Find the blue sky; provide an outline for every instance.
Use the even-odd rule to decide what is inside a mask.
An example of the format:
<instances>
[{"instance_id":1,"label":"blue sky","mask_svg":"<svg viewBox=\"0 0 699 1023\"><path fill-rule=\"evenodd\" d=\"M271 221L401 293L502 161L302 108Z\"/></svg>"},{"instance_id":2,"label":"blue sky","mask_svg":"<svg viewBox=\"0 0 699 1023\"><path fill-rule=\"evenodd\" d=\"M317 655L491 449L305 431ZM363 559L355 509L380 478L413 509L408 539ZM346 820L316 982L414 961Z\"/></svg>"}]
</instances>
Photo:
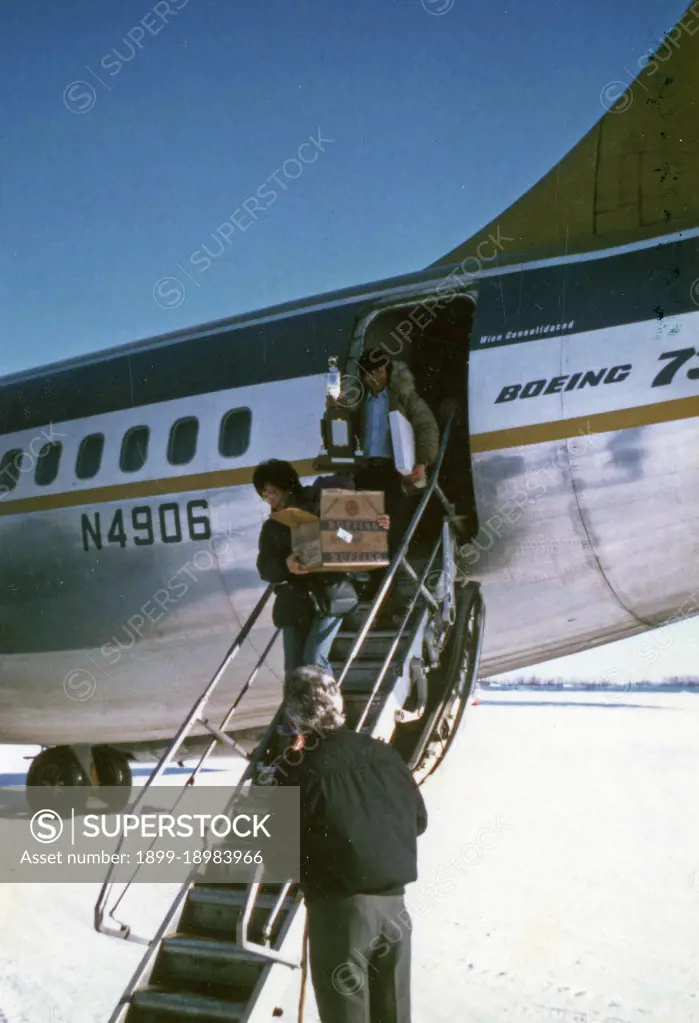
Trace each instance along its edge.
<instances>
[{"instance_id":1,"label":"blue sky","mask_svg":"<svg viewBox=\"0 0 699 1023\"><path fill-rule=\"evenodd\" d=\"M684 11L687 0L589 0L584 9L568 0L537 0L537 4L463 0L266 0L227 4L219 0L67 0L62 5L28 0L5 8L2 40L0 187L0 374L283 301L416 270L432 262L488 221L545 173L604 113L599 95L605 84L626 74ZM205 273L200 261L191 282L180 270L211 236L275 171L281 180L278 198L254 220L244 218ZM279 170L319 128L329 141L293 180ZM163 285L160 305L154 300L153 285L167 276L180 276L186 289L178 303Z\"/></svg>"},{"instance_id":2,"label":"blue sky","mask_svg":"<svg viewBox=\"0 0 699 1023\"><path fill-rule=\"evenodd\" d=\"M28 0L6 7L0 49L3 72L0 89L0 375L307 295L417 270L438 258L500 212L552 167L604 113L601 92L611 80L628 81L639 60L681 16L689 0L589 0L583 7L568 0L488 0L257 0L253 4L218 0L67 0L62 4ZM265 187L277 196L254 215L245 213ZM218 228L233 216L236 222L223 243Z\"/></svg>"}]
</instances>

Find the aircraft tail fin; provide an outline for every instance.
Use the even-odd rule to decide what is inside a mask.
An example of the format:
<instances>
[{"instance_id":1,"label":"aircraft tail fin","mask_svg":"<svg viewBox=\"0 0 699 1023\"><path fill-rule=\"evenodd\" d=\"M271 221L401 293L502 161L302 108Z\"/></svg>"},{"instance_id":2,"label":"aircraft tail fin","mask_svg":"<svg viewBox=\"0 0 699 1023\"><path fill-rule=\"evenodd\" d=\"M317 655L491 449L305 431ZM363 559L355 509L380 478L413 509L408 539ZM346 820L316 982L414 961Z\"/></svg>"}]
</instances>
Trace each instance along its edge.
<instances>
[{"instance_id":1,"label":"aircraft tail fin","mask_svg":"<svg viewBox=\"0 0 699 1023\"><path fill-rule=\"evenodd\" d=\"M695 128L699 109L699 0L694 1L657 50L638 59L639 76L632 80L633 66L629 73L627 89L622 81L607 84L600 97L609 110L580 142L545 176L499 216L432 265L437 266L465 262L464 270L469 271L468 258L477 256L478 245L490 237L502 239L500 262L512 257L539 258L598 249L668 234L699 225L699 189L695 181L699 164L699 136Z\"/></svg>"}]
</instances>

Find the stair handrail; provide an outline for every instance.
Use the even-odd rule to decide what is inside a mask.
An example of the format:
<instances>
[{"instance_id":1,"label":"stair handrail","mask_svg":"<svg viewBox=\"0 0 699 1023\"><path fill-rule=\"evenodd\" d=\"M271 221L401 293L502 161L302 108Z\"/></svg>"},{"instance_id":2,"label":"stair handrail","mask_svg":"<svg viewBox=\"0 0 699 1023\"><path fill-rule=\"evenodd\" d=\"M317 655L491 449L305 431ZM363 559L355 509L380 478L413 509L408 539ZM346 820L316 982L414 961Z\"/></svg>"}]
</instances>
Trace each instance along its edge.
<instances>
[{"instance_id":1,"label":"stair handrail","mask_svg":"<svg viewBox=\"0 0 699 1023\"><path fill-rule=\"evenodd\" d=\"M449 514L453 511L438 485L439 474L449 440L454 415L451 411L444 427L437 456L429 482L396 554L378 592L366 621L350 653L338 681L341 685L352 662L358 653L400 565L417 526L431 497L436 492ZM255 880L249 885L243 912L238 922L236 937L238 946L246 951L253 952L265 959L298 967L297 961L291 961L288 957L251 940L248 936L248 928L264 872L263 866L256 873ZM415 597L411 601L400 629L401 633L415 605L443 541L441 533L434 546L427 565L419 578ZM393 649L386 658L380 677L367 701L360 723L356 729L358 731L367 714L377 689L386 671L392 655ZM267 926L271 930L282 900L278 900L275 910ZM271 727L279 718L278 712ZM284 892L289 891L285 884Z\"/></svg>"},{"instance_id":2,"label":"stair handrail","mask_svg":"<svg viewBox=\"0 0 699 1023\"><path fill-rule=\"evenodd\" d=\"M148 789L168 768L217 687L227 668L237 655L263 611L274 591L274 585L270 584L265 590L233 641L216 671L203 692L194 704L144 785L130 808L130 812L134 812L141 803ZM94 908L94 929L101 933L110 933L122 937L129 937L129 928L119 924L119 930L104 927L105 905L114 883L112 879L116 864L111 862ZM115 852L119 852L125 839L123 834L119 840ZM193 780L189 778L187 785Z\"/></svg>"},{"instance_id":3,"label":"stair handrail","mask_svg":"<svg viewBox=\"0 0 699 1023\"><path fill-rule=\"evenodd\" d=\"M295 969L301 967L301 961L299 957L290 957L286 954L270 947L268 943L261 945L248 937L248 931L264 875L264 863L256 870L254 878L248 885L245 902L236 927L236 941L239 948L245 952L255 954L267 962L274 962ZM286 882L283 886L271 917L270 933L273 927L283 903L294 883ZM297 902L302 898L298 894Z\"/></svg>"},{"instance_id":4,"label":"stair handrail","mask_svg":"<svg viewBox=\"0 0 699 1023\"><path fill-rule=\"evenodd\" d=\"M341 687L370 630L387 593L391 586L426 507L430 499L436 492L449 512L452 510L437 482L450 436L455 412L451 411L448 417L442 433L442 437L429 482L401 542L399 549L394 557L377 593L366 619L361 628L350 651L337 682Z\"/></svg>"},{"instance_id":5,"label":"stair handrail","mask_svg":"<svg viewBox=\"0 0 699 1023\"><path fill-rule=\"evenodd\" d=\"M404 613L403 618L375 680L371 691L366 700L363 711L355 726L354 731L360 731L366 721L375 698L386 676L402 635L413 612L419 600L421 588L429 575L436 556L440 549L442 541L441 535L436 542L431 555L419 579L418 586Z\"/></svg>"},{"instance_id":6,"label":"stair handrail","mask_svg":"<svg viewBox=\"0 0 699 1023\"><path fill-rule=\"evenodd\" d=\"M451 411L444 427L437 455L428 484L370 610L369 614L354 644L338 681L342 683L366 638L401 564L407 568L417 585L400 629L401 635L422 593L425 598L430 597L424 586L439 549L444 547L444 532L435 543L427 564L420 575L411 570L405 556L418 525L432 496L436 494L444 506L449 520L453 519L454 511L439 484L439 477L450 437L454 416ZM202 695L196 702L136 799L134 808L139 805L149 787L168 767L196 721L201 720L201 714L226 669L248 637L274 590L274 585L269 585L238 634ZM285 902L294 886L292 882L284 883L262 932L263 946L249 938L248 931L264 874L264 866L249 884L244 905L236 926L237 945L241 950L257 955L269 964L274 963L294 968L301 965L296 959L270 946L272 933ZM154 938L147 942L148 948L144 958L109 1022L117 1023L141 978L155 955L170 923L178 916L193 882L192 876L186 879ZM219 733L223 731L267 656L279 633L277 628L219 729L212 729L212 738L199 763L185 785L190 785L219 740ZM102 932L105 904L113 884L111 880L113 871L110 867L95 907L95 929ZM280 707L269 724L258 750L264 749L276 728L282 708ZM235 790L255 776L254 752L247 769ZM397 639L392 646L381 673L382 679L397 645ZM376 685L362 715L363 721L374 698ZM119 936L128 937L130 929L120 924ZM295 898L296 908L304 902L298 891Z\"/></svg>"},{"instance_id":7,"label":"stair handrail","mask_svg":"<svg viewBox=\"0 0 699 1023\"><path fill-rule=\"evenodd\" d=\"M454 512L438 485L439 474L449 440L453 418L453 411L449 416L445 425L430 481L422 497L395 557L378 592L366 621L338 679L340 685L371 627L374 619L402 561L429 500L436 491L448 513ZM249 925L264 874L264 865L256 871L254 880L248 887L244 907L237 924L236 937L238 946L245 951L254 953L266 960L283 964L292 967L298 967L298 962L266 946L270 934L284 898L288 893L291 883L287 882L263 933L264 946L248 937ZM416 575L417 585L415 596L411 600L398 633L402 634L410 615L416 606L421 591L443 544L443 536L441 532L434 545L429 559L420 576ZM381 671L355 730L359 731L385 674L398 642L396 638L385 660ZM270 728L274 726L279 717L279 710Z\"/></svg>"},{"instance_id":8,"label":"stair handrail","mask_svg":"<svg viewBox=\"0 0 699 1023\"><path fill-rule=\"evenodd\" d=\"M235 700L218 727L214 726L206 719L201 717L197 719L211 732L212 738L186 781L170 811L173 812L177 808L187 789L193 785L198 775L217 745L221 742L228 744L249 762L250 757L236 740L227 735L226 730L240 703L250 688L273 646L281 630L277 628L260 655L252 671L241 688ZM142 867L140 863L135 869L108 914L113 918L119 906ZM247 782L250 771L250 764L236 787L236 793ZM158 836L154 836L147 850L151 850L158 840ZM138 940L134 936L130 934L131 940Z\"/></svg>"},{"instance_id":9,"label":"stair handrail","mask_svg":"<svg viewBox=\"0 0 699 1023\"><path fill-rule=\"evenodd\" d=\"M191 882L184 882L161 922L155 935L152 940L138 939L139 944L147 945L147 949L128 983L122 993L108 1023L121 1023L124 1018L124 1011L129 1006L130 1000L142 978L152 963L154 958L157 954L160 943L169 929L170 925L179 920L184 906L185 900L191 887Z\"/></svg>"}]
</instances>

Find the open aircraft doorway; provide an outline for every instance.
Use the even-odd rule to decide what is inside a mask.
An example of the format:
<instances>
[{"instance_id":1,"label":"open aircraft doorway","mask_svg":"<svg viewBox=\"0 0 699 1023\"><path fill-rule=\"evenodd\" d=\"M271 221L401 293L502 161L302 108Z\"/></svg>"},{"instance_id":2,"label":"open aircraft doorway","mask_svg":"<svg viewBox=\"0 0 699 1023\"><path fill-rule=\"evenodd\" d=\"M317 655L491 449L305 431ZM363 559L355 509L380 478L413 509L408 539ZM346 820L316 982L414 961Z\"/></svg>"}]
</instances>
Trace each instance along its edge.
<instances>
[{"instance_id":1,"label":"open aircraft doorway","mask_svg":"<svg viewBox=\"0 0 699 1023\"><path fill-rule=\"evenodd\" d=\"M347 373L356 374L356 359L365 351L381 347L393 360L405 363L413 375L417 392L426 401L442 428L450 412L454 413L451 442L447 450L442 475L444 493L453 505L458 517L455 527L460 540L466 542L477 534L478 528L471 465L468 404L470 343L477 296L475 291L459 294L421 293L410 300L392 301L378 306L359 320L354 332ZM425 515L424 529L430 531L433 515Z\"/></svg>"}]
</instances>

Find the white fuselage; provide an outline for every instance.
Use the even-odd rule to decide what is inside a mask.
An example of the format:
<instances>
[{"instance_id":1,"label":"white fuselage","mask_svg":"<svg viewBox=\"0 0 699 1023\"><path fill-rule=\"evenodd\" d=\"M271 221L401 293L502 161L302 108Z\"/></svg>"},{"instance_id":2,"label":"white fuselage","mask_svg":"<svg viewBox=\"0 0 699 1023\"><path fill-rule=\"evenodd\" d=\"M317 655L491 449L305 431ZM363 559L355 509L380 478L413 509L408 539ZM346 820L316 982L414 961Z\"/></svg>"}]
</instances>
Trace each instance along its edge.
<instances>
[{"instance_id":1,"label":"white fuselage","mask_svg":"<svg viewBox=\"0 0 699 1023\"><path fill-rule=\"evenodd\" d=\"M249 383L90 414L4 432L1 451L26 451L16 486L0 498L0 741L12 743L107 743L131 746L170 739L266 588L256 571L258 532L268 510L250 483L253 466L270 456L292 461L307 478L319 449L326 351L308 371L312 334L299 333L298 374L293 356L286 371ZM464 573L482 581L488 616L480 674L503 672L627 636L697 610L699 471L699 354L699 311L690 306L653 317L651 295L646 312L604 325L602 313L590 327L577 311L551 317L533 304L504 326L477 319L486 294L528 268L507 268L481 275L466 387L471 450L463 452L463 472L472 473L479 528L459 559ZM266 724L281 695L281 643L277 644L235 719L239 730ZM254 666L273 630L268 607L215 697L212 717L222 717ZM218 449L222 419L230 409L250 409L249 445L239 455L223 456ZM169 430L185 416L199 419L196 454L185 466L167 461ZM126 473L118 467L123 436L139 425L149 427L148 458L139 470ZM99 471L91 480L76 478L78 448L86 435L102 433L105 439ZM47 440L63 444L57 477L45 486L35 480L35 456ZM341 296L336 309L347 308L347 331L331 343L340 356L346 350L357 315L355 305ZM417 284L394 286L395 295L426 294L431 281L423 275ZM609 255L594 264L613 286L617 256ZM274 359L263 327L258 359ZM355 304L364 314L374 297L365 290ZM609 678L622 680L623 667L610 663ZM693 250L685 250L684 263L697 263Z\"/></svg>"}]
</instances>

